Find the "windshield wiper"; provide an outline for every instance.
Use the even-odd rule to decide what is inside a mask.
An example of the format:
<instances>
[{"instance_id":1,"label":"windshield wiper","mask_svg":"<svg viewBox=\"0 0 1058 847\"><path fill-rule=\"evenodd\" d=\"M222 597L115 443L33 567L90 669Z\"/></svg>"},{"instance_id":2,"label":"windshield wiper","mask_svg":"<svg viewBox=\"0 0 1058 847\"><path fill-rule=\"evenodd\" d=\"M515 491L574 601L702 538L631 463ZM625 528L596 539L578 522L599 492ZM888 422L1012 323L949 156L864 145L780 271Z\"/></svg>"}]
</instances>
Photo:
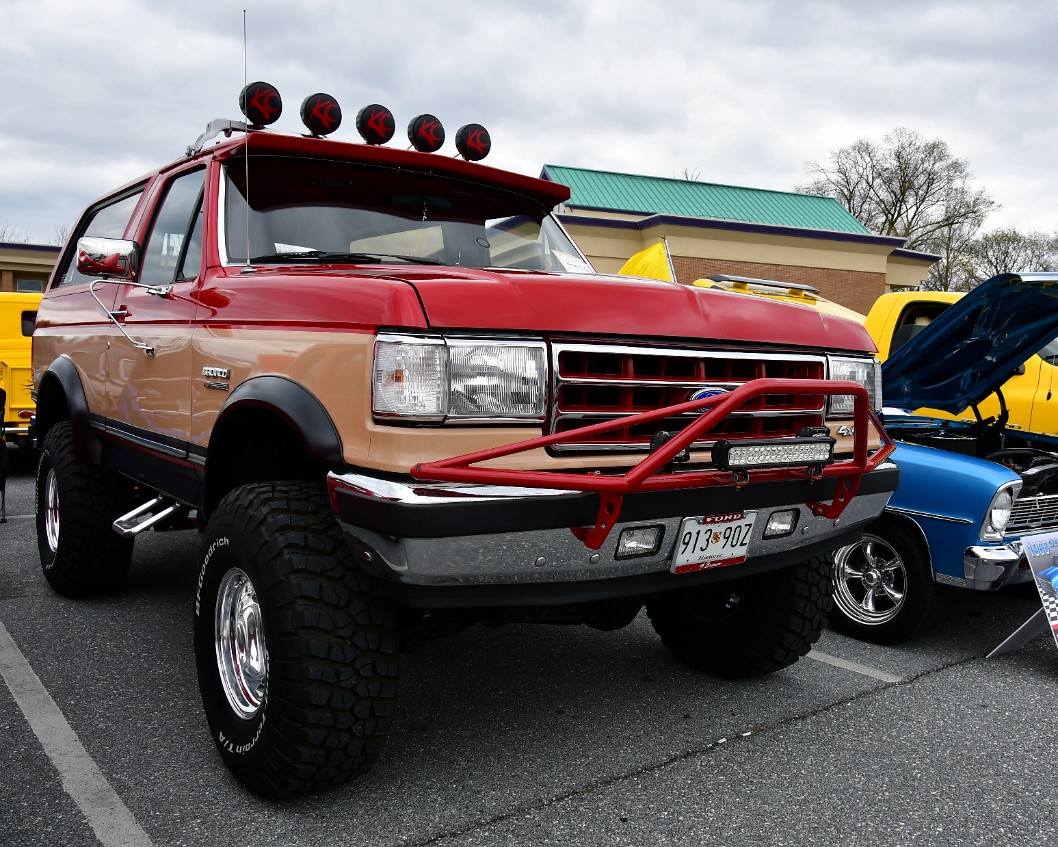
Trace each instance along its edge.
<instances>
[{"instance_id":1,"label":"windshield wiper","mask_svg":"<svg viewBox=\"0 0 1058 847\"><path fill-rule=\"evenodd\" d=\"M405 262L415 264L442 265L443 262L423 257L386 253L346 252L311 250L309 251L285 252L261 255L253 257L250 261L254 263L282 263L286 262L299 263L303 262L324 263L381 263L387 259L395 259Z\"/></svg>"}]
</instances>

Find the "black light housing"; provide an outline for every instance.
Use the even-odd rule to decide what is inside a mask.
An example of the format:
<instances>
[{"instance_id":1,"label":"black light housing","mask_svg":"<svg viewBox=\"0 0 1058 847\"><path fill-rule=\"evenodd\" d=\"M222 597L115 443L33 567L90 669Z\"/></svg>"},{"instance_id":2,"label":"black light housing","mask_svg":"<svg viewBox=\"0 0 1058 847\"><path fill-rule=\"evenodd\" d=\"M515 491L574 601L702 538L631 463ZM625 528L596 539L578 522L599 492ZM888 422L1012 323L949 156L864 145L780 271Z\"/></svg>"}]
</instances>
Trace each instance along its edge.
<instances>
[{"instance_id":1,"label":"black light housing","mask_svg":"<svg viewBox=\"0 0 1058 847\"><path fill-rule=\"evenodd\" d=\"M330 95L323 93L317 93L308 97L302 102L300 114L303 123L315 137L322 136L330 134L338 129L342 121L342 111L336 99Z\"/></svg>"},{"instance_id":2,"label":"black light housing","mask_svg":"<svg viewBox=\"0 0 1058 847\"><path fill-rule=\"evenodd\" d=\"M457 132L455 142L458 151L463 158L469 161L478 161L486 157L491 149L491 137L487 130L479 124L473 123L462 126Z\"/></svg>"},{"instance_id":3,"label":"black light housing","mask_svg":"<svg viewBox=\"0 0 1058 847\"><path fill-rule=\"evenodd\" d=\"M356 122L357 130L366 143L373 145L379 145L388 142L393 136L395 132L395 122L392 112L387 108L378 104L372 104L362 108L357 115Z\"/></svg>"},{"instance_id":4,"label":"black light housing","mask_svg":"<svg viewBox=\"0 0 1058 847\"><path fill-rule=\"evenodd\" d=\"M445 132L443 126L435 116L428 114L422 114L412 120L408 127L408 138L413 147L420 152L436 152L443 145L445 138Z\"/></svg>"},{"instance_id":5,"label":"black light housing","mask_svg":"<svg viewBox=\"0 0 1058 847\"><path fill-rule=\"evenodd\" d=\"M265 82L258 81L249 84L241 91L239 99L239 108L252 126L266 126L275 122L282 115L282 100L277 88Z\"/></svg>"}]
</instances>

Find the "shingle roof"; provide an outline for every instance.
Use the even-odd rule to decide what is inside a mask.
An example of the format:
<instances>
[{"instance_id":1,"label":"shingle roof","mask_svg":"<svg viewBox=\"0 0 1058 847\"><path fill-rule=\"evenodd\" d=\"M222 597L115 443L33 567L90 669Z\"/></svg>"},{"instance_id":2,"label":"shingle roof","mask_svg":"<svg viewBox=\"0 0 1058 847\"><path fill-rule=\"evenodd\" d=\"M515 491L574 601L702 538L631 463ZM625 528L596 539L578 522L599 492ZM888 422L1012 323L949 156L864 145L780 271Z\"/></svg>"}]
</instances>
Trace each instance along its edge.
<instances>
[{"instance_id":1,"label":"shingle roof","mask_svg":"<svg viewBox=\"0 0 1058 847\"><path fill-rule=\"evenodd\" d=\"M543 167L542 177L567 185L571 190L570 208L638 213L646 215L665 214L849 233L866 234L870 231L833 198L761 189L707 183L688 180L591 170L547 164Z\"/></svg>"}]
</instances>

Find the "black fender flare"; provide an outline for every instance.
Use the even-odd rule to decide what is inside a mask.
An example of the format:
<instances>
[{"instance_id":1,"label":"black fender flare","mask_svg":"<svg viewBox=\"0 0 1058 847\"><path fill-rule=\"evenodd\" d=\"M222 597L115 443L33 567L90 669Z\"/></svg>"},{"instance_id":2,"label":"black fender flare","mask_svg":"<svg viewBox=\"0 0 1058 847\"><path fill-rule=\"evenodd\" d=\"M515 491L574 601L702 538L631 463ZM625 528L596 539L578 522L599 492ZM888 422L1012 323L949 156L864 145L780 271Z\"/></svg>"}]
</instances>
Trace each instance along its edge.
<instances>
[{"instance_id":1,"label":"black fender flare","mask_svg":"<svg viewBox=\"0 0 1058 847\"><path fill-rule=\"evenodd\" d=\"M220 428L228 416L240 409L255 408L270 410L286 422L301 438L308 454L313 459L336 465L343 462L341 441L335 424L319 399L300 384L286 377L267 375L249 379L239 385L230 395L222 408L214 425L214 430Z\"/></svg>"},{"instance_id":2,"label":"black fender flare","mask_svg":"<svg viewBox=\"0 0 1058 847\"><path fill-rule=\"evenodd\" d=\"M80 374L71 360L63 356L54 360L41 377L36 394L36 407L34 423L34 435L39 446L42 442L48 431L54 424L66 419L70 421L73 435L75 455L79 461L100 464L102 449L100 441L91 428L90 412ZM61 408L60 399L65 402L65 409Z\"/></svg>"},{"instance_id":3,"label":"black fender flare","mask_svg":"<svg viewBox=\"0 0 1058 847\"><path fill-rule=\"evenodd\" d=\"M208 515L222 496L217 486L224 486L223 456L218 455L218 450L222 450L226 437L217 438L218 433L225 433L227 421L241 412L255 410L267 412L283 422L301 441L310 460L330 468L340 468L344 463L341 440L334 422L319 399L299 383L282 376L267 375L251 378L238 386L227 399L214 424L205 458L203 506Z\"/></svg>"}]
</instances>

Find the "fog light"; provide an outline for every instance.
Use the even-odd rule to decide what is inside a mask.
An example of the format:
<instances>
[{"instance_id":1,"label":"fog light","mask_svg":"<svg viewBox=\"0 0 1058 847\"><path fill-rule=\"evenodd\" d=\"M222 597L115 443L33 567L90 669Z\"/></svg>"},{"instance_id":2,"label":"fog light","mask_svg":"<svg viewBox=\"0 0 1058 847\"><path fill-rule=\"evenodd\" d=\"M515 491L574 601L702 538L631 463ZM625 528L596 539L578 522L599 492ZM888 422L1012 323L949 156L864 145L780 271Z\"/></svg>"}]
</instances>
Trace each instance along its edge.
<instances>
[{"instance_id":1,"label":"fog light","mask_svg":"<svg viewBox=\"0 0 1058 847\"><path fill-rule=\"evenodd\" d=\"M614 558L623 559L655 555L659 550L663 535L663 526L651 526L624 529L620 534Z\"/></svg>"},{"instance_id":2,"label":"fog light","mask_svg":"<svg viewBox=\"0 0 1058 847\"><path fill-rule=\"evenodd\" d=\"M795 509L790 509L775 512L769 515L763 535L764 539L782 537L792 534L796 528L799 516L799 510Z\"/></svg>"},{"instance_id":3,"label":"fog light","mask_svg":"<svg viewBox=\"0 0 1058 847\"><path fill-rule=\"evenodd\" d=\"M823 465L830 461L835 439L828 437L812 437L808 438L789 438L780 440L756 441L751 440L732 442L722 440L717 442L712 450L715 465L722 470L737 470L804 465L815 466Z\"/></svg>"}]
</instances>

